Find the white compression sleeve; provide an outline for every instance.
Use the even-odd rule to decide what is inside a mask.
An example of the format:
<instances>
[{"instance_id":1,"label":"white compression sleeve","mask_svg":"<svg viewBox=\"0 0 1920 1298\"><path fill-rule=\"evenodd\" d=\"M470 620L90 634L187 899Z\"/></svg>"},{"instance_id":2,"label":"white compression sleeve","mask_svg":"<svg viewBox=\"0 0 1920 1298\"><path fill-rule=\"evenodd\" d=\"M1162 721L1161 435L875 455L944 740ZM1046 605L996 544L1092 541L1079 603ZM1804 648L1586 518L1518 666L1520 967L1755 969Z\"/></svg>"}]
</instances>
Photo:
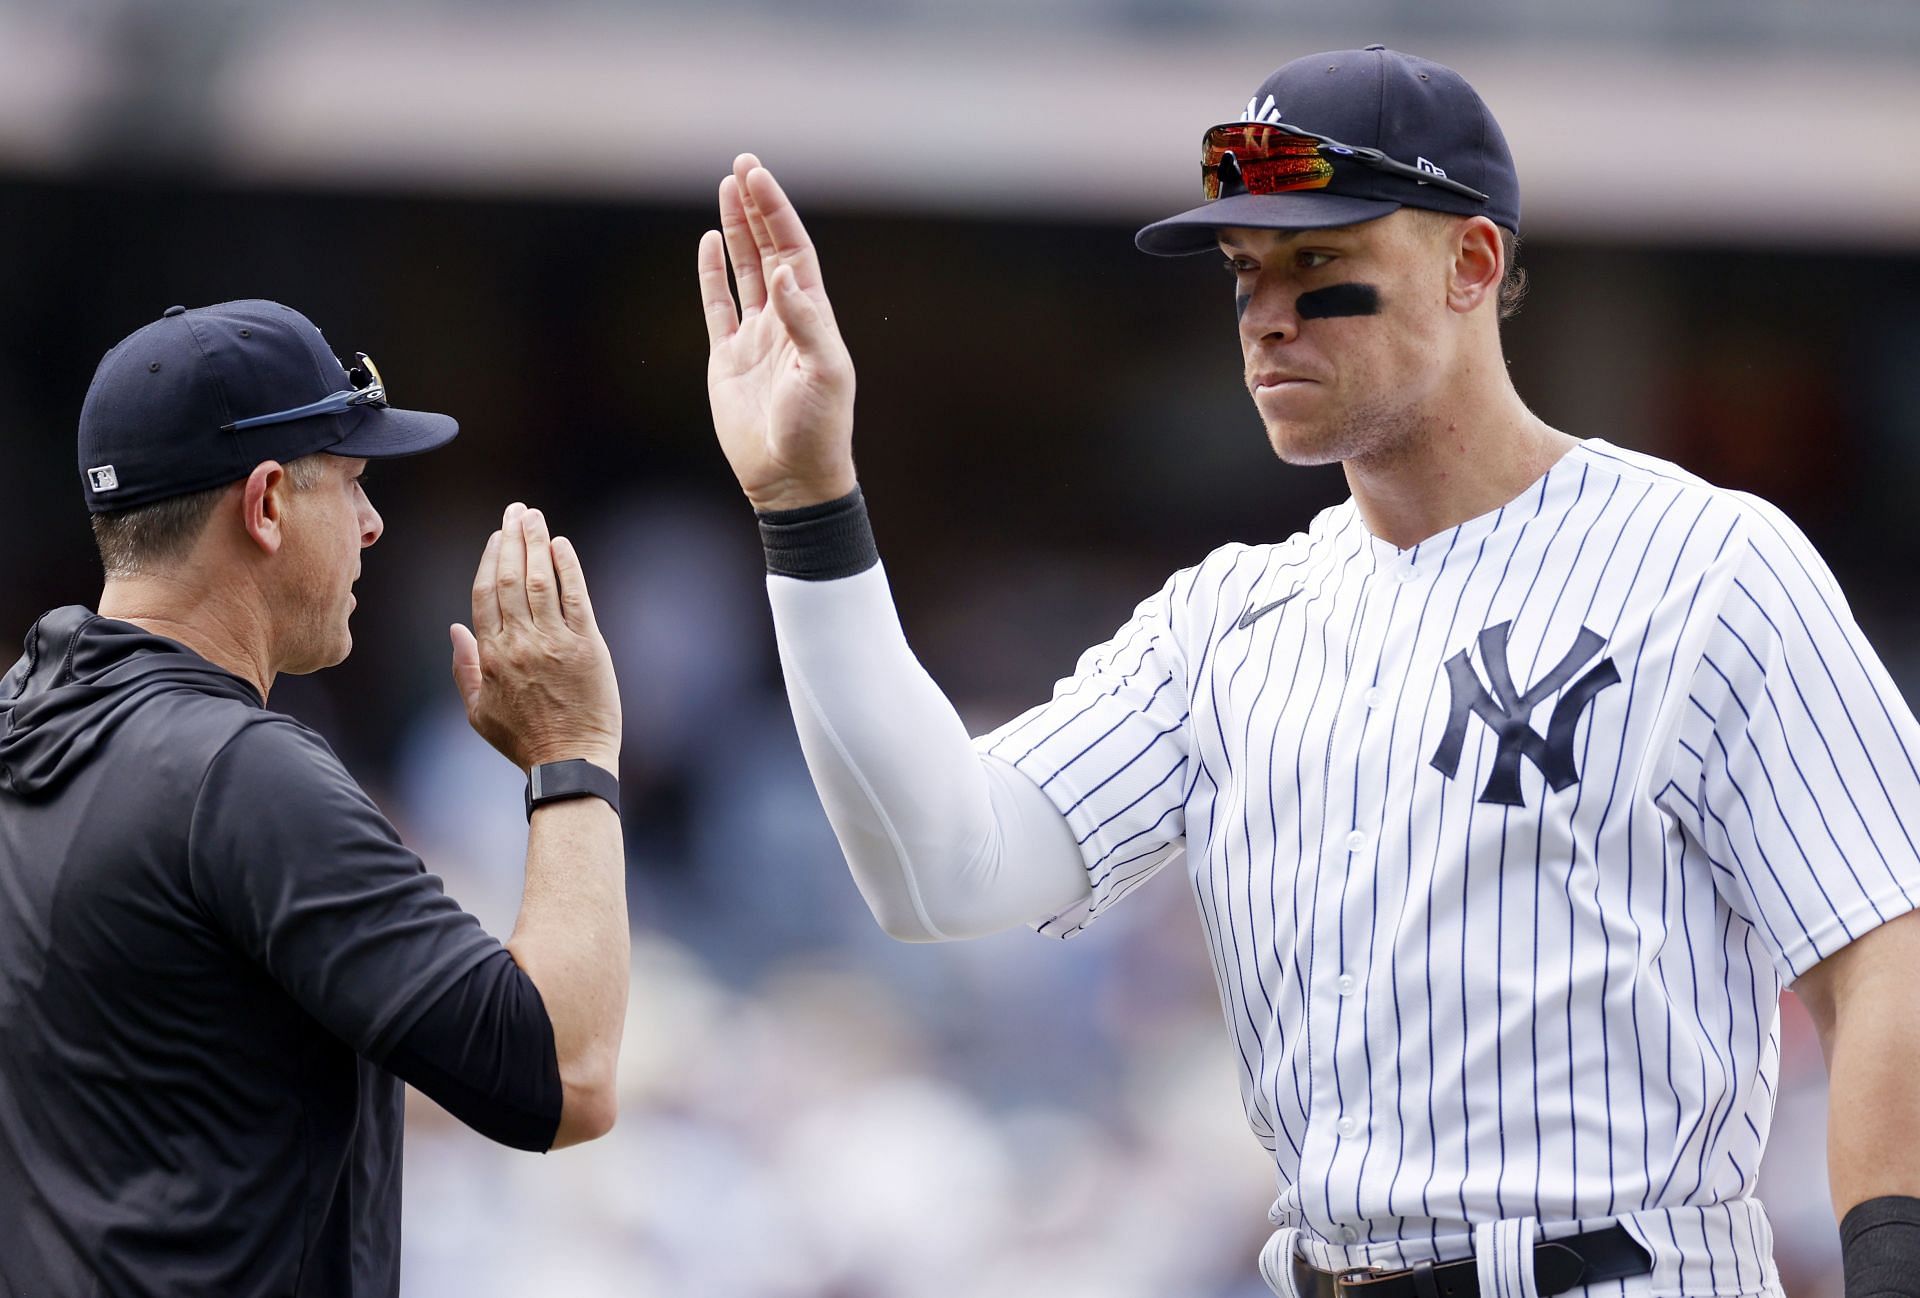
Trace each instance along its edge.
<instances>
[{"instance_id":1,"label":"white compression sleeve","mask_svg":"<svg viewBox=\"0 0 1920 1298\"><path fill-rule=\"evenodd\" d=\"M977 936L1053 917L1089 896L1083 857L1064 818L1034 781L1002 761L976 752L955 710L914 656L902 632L882 567L877 565L851 577L815 582L770 574L768 584L780 655L800 741L817 790L863 897L883 928L897 939L923 941Z\"/></svg>"}]
</instances>

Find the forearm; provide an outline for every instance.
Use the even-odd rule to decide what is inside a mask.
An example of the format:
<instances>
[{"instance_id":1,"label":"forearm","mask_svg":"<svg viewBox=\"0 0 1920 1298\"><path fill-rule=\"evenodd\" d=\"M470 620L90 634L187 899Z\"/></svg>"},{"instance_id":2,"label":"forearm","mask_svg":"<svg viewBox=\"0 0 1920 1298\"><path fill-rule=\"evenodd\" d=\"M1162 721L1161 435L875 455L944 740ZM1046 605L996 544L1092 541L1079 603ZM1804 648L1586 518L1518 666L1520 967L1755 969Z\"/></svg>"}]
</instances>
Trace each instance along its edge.
<instances>
[{"instance_id":1,"label":"forearm","mask_svg":"<svg viewBox=\"0 0 1920 1298\"><path fill-rule=\"evenodd\" d=\"M1920 1119L1920 1040L1906 996L1897 996L1880 1004L1855 1004L1830 1044L1829 1169L1834 1208L1840 1219L1847 1298L1920 1298Z\"/></svg>"},{"instance_id":2,"label":"forearm","mask_svg":"<svg viewBox=\"0 0 1920 1298\"><path fill-rule=\"evenodd\" d=\"M1847 1298L1920 1298L1920 1113L1920 1007L1911 993L1920 969L1920 912L1909 912L1870 931L1809 971L1794 986L1818 1028L1829 1071L1829 1172L1834 1209L1840 1219Z\"/></svg>"},{"instance_id":3,"label":"forearm","mask_svg":"<svg viewBox=\"0 0 1920 1298\"><path fill-rule=\"evenodd\" d=\"M1830 1182L1836 1214L1842 1216L1861 1202L1888 1195L1920 1196L1920 1018L1910 989L1885 988L1879 995L1855 996L1836 1025L1829 1047L1830 1062L1828 1153Z\"/></svg>"},{"instance_id":4,"label":"forearm","mask_svg":"<svg viewBox=\"0 0 1920 1298\"><path fill-rule=\"evenodd\" d=\"M630 941L625 893L625 867L620 819L614 809L595 796L540 805L530 819L524 895L508 949L538 990L550 1017L564 1097L555 1148L595 1138L611 1128L617 1108L615 1077L627 999Z\"/></svg>"},{"instance_id":5,"label":"forearm","mask_svg":"<svg viewBox=\"0 0 1920 1298\"><path fill-rule=\"evenodd\" d=\"M1818 1028L1829 1072L1828 1160L1834 1210L1840 1217L1862 1201L1885 1195L1920 1196L1920 1001L1912 995L1916 977L1920 977L1920 912L1912 912L1873 929L1804 975L1794 987Z\"/></svg>"},{"instance_id":6,"label":"forearm","mask_svg":"<svg viewBox=\"0 0 1920 1298\"><path fill-rule=\"evenodd\" d=\"M768 584L780 654L800 741L820 796L864 899L886 932L904 940L937 940L975 936L1046 919L1086 897L1088 880L1071 831L1043 792L1013 768L977 754L957 712L911 653L876 556L856 573L813 581L778 573L782 565L806 571L805 557L774 547ZM835 537L844 568L857 565L864 542L849 543L843 521Z\"/></svg>"}]
</instances>

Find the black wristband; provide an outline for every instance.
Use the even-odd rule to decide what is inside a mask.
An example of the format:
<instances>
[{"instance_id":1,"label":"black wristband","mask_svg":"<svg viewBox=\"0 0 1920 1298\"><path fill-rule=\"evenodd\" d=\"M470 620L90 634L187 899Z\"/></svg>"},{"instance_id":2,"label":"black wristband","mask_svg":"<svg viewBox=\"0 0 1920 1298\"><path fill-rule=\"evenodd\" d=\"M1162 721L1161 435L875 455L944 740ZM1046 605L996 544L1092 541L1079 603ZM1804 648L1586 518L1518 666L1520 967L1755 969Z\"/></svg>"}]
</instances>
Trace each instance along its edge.
<instances>
[{"instance_id":1,"label":"black wristband","mask_svg":"<svg viewBox=\"0 0 1920 1298\"><path fill-rule=\"evenodd\" d=\"M768 573L812 581L824 581L856 575L878 564L879 556L861 489L857 487L849 494L836 500L790 510L757 513Z\"/></svg>"},{"instance_id":2,"label":"black wristband","mask_svg":"<svg viewBox=\"0 0 1920 1298\"><path fill-rule=\"evenodd\" d=\"M1847 1213L1840 1224L1846 1298L1920 1298L1920 1197L1884 1196L1862 1202Z\"/></svg>"},{"instance_id":3,"label":"black wristband","mask_svg":"<svg viewBox=\"0 0 1920 1298\"><path fill-rule=\"evenodd\" d=\"M526 814L529 822L534 809L547 803L590 796L602 798L619 814L620 808L618 776L585 759L570 759L558 762L538 764L531 768L525 794Z\"/></svg>"}]
</instances>

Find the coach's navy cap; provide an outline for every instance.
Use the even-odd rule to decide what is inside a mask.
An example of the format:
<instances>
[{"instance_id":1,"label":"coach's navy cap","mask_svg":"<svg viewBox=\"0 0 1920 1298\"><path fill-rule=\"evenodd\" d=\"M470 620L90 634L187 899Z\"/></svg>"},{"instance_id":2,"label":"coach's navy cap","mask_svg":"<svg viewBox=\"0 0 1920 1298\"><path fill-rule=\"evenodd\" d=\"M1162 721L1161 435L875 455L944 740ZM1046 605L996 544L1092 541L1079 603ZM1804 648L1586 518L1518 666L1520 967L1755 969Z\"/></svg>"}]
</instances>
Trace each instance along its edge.
<instances>
[{"instance_id":1,"label":"coach's navy cap","mask_svg":"<svg viewBox=\"0 0 1920 1298\"><path fill-rule=\"evenodd\" d=\"M443 445L457 435L458 423L448 415L392 408L382 403L356 404L322 413L234 428L237 424L298 409L359 387L311 320L284 305L264 300L243 300L190 309L176 306L118 343L101 361L83 404L78 435L79 465L91 513L117 511L243 479L263 460L290 461L322 450L345 457L376 459L416 454Z\"/></svg>"},{"instance_id":2,"label":"coach's navy cap","mask_svg":"<svg viewBox=\"0 0 1920 1298\"><path fill-rule=\"evenodd\" d=\"M1375 45L1363 49L1314 54L1292 61L1269 76L1240 114L1239 120L1283 123L1350 145L1375 149L1397 162L1458 181L1489 196L1485 203L1444 187L1360 165L1340 166L1324 188L1258 195L1227 187L1218 199L1139 230L1135 244L1147 253L1171 256L1217 250L1216 231L1222 228L1319 229L1369 221L1406 206L1485 217L1517 234L1520 215L1518 180L1506 139L1483 100L1459 74L1439 64Z\"/></svg>"}]
</instances>

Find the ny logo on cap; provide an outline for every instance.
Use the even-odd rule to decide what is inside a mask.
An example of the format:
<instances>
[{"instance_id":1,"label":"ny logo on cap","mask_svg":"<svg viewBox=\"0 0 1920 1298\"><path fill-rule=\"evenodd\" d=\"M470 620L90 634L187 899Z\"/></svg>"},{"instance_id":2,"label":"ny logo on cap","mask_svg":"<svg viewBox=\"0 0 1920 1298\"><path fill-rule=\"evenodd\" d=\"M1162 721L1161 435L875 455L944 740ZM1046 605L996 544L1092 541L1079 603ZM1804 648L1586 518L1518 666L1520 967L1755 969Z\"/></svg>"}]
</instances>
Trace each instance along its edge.
<instances>
[{"instance_id":1,"label":"ny logo on cap","mask_svg":"<svg viewBox=\"0 0 1920 1298\"><path fill-rule=\"evenodd\" d=\"M1267 95L1264 105L1259 104L1258 97L1250 98L1240 117L1242 122L1253 122L1280 123L1283 119L1282 110L1277 106L1273 95Z\"/></svg>"},{"instance_id":2,"label":"ny logo on cap","mask_svg":"<svg viewBox=\"0 0 1920 1298\"><path fill-rule=\"evenodd\" d=\"M119 484L115 467L111 464L92 468L87 470L92 490L101 493L117 490Z\"/></svg>"},{"instance_id":3,"label":"ny logo on cap","mask_svg":"<svg viewBox=\"0 0 1920 1298\"><path fill-rule=\"evenodd\" d=\"M1455 778L1471 716L1478 716L1498 738L1494 767L1478 800L1483 803L1525 806L1519 775L1522 758L1533 762L1556 793L1579 781L1573 748L1578 719L1601 691L1622 679L1611 658L1602 660L1570 687L1555 705L1544 737L1533 729L1530 718L1535 708L1564 687L1582 667L1599 653L1606 642L1598 633L1583 627L1570 650L1547 675L1523 692L1516 691L1506 654L1511 621L1486 628L1477 637L1488 679L1484 686L1470 661L1470 650L1463 649L1446 663L1453 702L1449 723L1430 764L1450 779Z\"/></svg>"}]
</instances>

